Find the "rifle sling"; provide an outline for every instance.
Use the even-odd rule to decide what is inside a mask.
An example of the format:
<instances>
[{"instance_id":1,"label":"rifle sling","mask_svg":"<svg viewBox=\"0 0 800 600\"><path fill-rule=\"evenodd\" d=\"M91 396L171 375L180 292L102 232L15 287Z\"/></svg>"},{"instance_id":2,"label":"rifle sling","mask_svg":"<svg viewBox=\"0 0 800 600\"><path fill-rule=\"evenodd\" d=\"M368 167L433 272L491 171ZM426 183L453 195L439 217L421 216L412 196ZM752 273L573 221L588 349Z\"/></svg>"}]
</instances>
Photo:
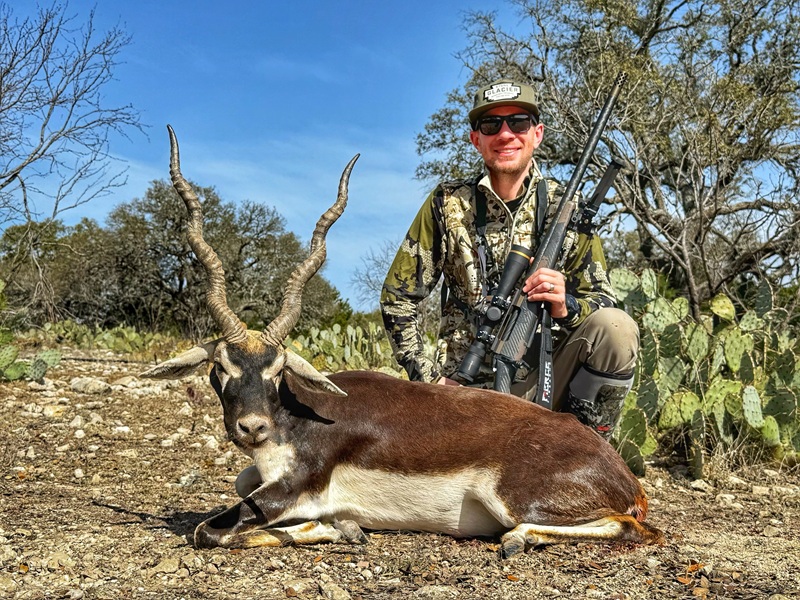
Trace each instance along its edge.
<instances>
[{"instance_id":1,"label":"rifle sling","mask_svg":"<svg viewBox=\"0 0 800 600\"><path fill-rule=\"evenodd\" d=\"M548 192L546 180L542 179L538 181L536 191L536 225L535 238L538 243L541 240L543 235L548 206Z\"/></svg>"},{"instance_id":2,"label":"rifle sling","mask_svg":"<svg viewBox=\"0 0 800 600\"><path fill-rule=\"evenodd\" d=\"M538 383L536 395L536 403L552 410L553 374L553 360L552 323L549 311L545 308L541 310L540 321L540 330L537 347L538 359ZM536 208L537 230L537 238L540 242L543 236L548 205L547 185L545 180L540 180L537 185L537 204Z\"/></svg>"}]
</instances>

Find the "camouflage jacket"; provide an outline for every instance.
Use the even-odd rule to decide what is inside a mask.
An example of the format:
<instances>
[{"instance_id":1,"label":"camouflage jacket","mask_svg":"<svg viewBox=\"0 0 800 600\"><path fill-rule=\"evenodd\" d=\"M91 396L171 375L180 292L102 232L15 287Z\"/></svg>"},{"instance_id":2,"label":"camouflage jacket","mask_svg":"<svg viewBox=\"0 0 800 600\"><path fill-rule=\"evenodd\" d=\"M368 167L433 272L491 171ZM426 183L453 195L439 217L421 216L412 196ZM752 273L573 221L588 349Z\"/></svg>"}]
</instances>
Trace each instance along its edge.
<instances>
[{"instance_id":1,"label":"camouflage jacket","mask_svg":"<svg viewBox=\"0 0 800 600\"><path fill-rule=\"evenodd\" d=\"M425 200L399 249L385 280L381 297L382 316L399 364L408 372L410 379L433 382L443 375L450 377L455 373L474 338L480 317L477 310L488 291L497 285L508 252L512 244L529 247L536 220L536 185L543 177L534 163L514 215L492 189L487 173L466 180L442 183ZM559 323L562 329L573 329L593 311L616 303L606 272L606 266L600 239L570 230L565 239L560 270L565 275L567 292L577 299L581 311L568 321ZM418 323L417 306L434 288L443 274L449 292L443 309L435 360L425 357ZM481 266L476 218L475 188L482 190L486 198L485 266ZM557 208L556 184L548 179L549 204L546 225ZM493 381L489 352L476 381ZM554 328L556 343L565 336ZM521 368L517 379L526 376Z\"/></svg>"}]
</instances>

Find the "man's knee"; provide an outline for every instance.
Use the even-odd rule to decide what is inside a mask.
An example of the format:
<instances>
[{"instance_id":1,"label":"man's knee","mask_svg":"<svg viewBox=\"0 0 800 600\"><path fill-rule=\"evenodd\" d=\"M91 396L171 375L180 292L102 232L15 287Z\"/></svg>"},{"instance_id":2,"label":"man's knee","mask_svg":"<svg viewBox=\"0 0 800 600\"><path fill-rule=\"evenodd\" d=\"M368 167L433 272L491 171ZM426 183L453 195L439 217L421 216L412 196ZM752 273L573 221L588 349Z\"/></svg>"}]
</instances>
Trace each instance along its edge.
<instances>
[{"instance_id":1,"label":"man's knee","mask_svg":"<svg viewBox=\"0 0 800 600\"><path fill-rule=\"evenodd\" d=\"M639 330L635 321L624 311L614 308L603 308L591 314L584 322L582 336L591 343L591 352L586 360L586 364L596 371L606 373L630 373L635 367L639 346Z\"/></svg>"}]
</instances>

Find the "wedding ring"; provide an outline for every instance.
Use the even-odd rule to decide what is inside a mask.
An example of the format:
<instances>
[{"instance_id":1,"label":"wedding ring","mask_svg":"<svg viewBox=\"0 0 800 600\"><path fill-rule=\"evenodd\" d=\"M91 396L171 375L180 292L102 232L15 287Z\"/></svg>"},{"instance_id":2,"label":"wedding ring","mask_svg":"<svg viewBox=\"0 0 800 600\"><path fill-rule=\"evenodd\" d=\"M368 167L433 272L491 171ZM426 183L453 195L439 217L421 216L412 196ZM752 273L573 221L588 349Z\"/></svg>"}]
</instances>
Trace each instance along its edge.
<instances>
[{"instance_id":1,"label":"wedding ring","mask_svg":"<svg viewBox=\"0 0 800 600\"><path fill-rule=\"evenodd\" d=\"M555 287L556 286L552 283L550 283L550 287L549 292L552 293L554 291Z\"/></svg>"}]
</instances>

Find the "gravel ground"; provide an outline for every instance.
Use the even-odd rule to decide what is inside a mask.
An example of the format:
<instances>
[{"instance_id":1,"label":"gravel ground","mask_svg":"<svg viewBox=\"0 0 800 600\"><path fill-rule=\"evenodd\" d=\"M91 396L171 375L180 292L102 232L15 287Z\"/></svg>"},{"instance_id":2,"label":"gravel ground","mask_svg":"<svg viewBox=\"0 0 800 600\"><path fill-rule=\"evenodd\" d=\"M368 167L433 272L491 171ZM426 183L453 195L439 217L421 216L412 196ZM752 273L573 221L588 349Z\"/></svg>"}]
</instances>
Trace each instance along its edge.
<instances>
[{"instance_id":1,"label":"gravel ground","mask_svg":"<svg viewBox=\"0 0 800 600\"><path fill-rule=\"evenodd\" d=\"M240 550L195 550L190 542L193 529L201 521L236 501L232 481L249 460L225 440L219 403L203 377L156 383L134 378L143 365L120 362L111 356L84 356L68 350L70 357L49 374L43 385L21 382L0 384L0 598L328 598L336 600L398 598L610 598L800 598L800 476L761 467L692 483L681 467L652 466L643 482L651 500L649 522L665 531L668 541L662 546L578 544L546 547L503 562L497 557L497 540L457 540L439 535L373 531L366 546L327 545L312 547Z\"/></svg>"}]
</instances>

